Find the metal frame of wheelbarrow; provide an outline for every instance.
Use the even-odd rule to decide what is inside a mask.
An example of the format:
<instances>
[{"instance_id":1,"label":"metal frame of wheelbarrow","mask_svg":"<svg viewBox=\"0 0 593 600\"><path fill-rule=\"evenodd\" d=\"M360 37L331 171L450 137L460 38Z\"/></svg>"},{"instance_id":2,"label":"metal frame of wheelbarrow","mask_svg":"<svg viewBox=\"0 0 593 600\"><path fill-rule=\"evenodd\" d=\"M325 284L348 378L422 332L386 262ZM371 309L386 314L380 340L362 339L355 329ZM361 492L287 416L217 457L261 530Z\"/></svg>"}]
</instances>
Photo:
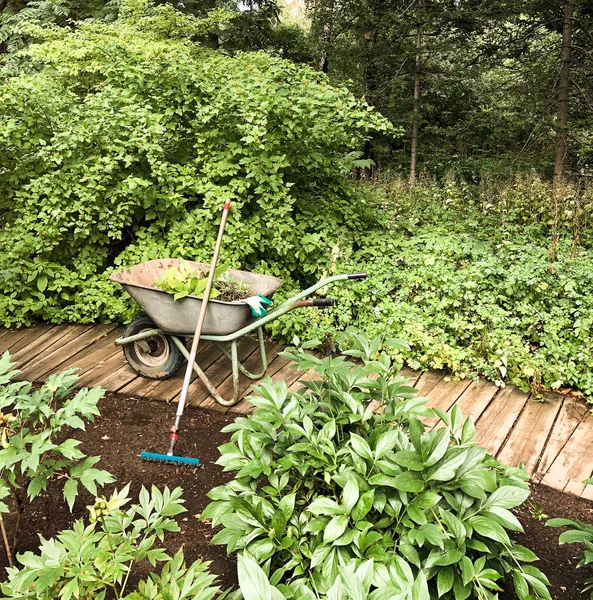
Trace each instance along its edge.
<instances>
[{"instance_id":1,"label":"metal frame of wheelbarrow","mask_svg":"<svg viewBox=\"0 0 593 600\"><path fill-rule=\"evenodd\" d=\"M239 377L240 373L253 380L261 379L265 374L268 366L263 331L264 325L294 309L305 306L322 307L334 306L335 300L326 298L307 300L305 298L323 287L336 282L351 279L362 279L367 277L366 273L354 273L337 275L320 281L289 299L248 325L232 333L225 335L201 335L200 340L211 341L232 363L233 395L232 399L226 400L219 394L214 385L195 361L192 368L217 402L224 406L232 406L239 401ZM257 334L261 361L261 371L254 374L247 370L238 360L237 341L243 336L257 330ZM132 336L119 338L115 341L115 345L124 345L142 340L154 335L160 334L170 337L187 361L190 356L185 344L180 338L189 339L193 336L173 335L156 328L147 330ZM230 341L230 352L222 345Z\"/></svg>"}]
</instances>

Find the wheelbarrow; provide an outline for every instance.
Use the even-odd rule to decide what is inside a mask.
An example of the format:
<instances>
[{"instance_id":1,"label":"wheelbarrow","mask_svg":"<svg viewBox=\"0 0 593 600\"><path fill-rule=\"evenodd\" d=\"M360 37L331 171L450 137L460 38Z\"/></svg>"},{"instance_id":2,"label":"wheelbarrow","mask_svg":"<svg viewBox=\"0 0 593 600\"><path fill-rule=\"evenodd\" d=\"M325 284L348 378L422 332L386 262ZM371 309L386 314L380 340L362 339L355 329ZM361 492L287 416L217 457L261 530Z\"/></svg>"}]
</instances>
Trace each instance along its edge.
<instances>
[{"instance_id":1,"label":"wheelbarrow","mask_svg":"<svg viewBox=\"0 0 593 600\"><path fill-rule=\"evenodd\" d=\"M166 270L179 265L179 259L158 259L144 262L111 275L110 280L119 283L144 311L125 328L123 337L117 339L115 343L122 346L125 357L131 368L140 375L152 379L168 379L190 358L186 342L193 337L202 300L190 295L175 302L172 295L158 288L154 284ZM261 317L253 317L250 306L240 301L222 301L210 298L200 339L210 341L232 362L233 396L229 399L222 398L213 384L195 361L192 368L217 402L224 406L231 406L239 401L239 373L253 380L261 379L268 369L263 328L268 323L292 310L302 307L327 307L335 305L335 300L328 298L306 299L312 294L329 284L350 279L362 279L366 277L366 273L336 275L320 281L290 298ZM231 269L228 275L248 285L252 295L261 295L270 299L284 282L276 277ZM237 348L238 339L256 330L262 369L256 373L251 373L239 362ZM198 270L207 271L211 265L190 261L184 261Z\"/></svg>"}]
</instances>

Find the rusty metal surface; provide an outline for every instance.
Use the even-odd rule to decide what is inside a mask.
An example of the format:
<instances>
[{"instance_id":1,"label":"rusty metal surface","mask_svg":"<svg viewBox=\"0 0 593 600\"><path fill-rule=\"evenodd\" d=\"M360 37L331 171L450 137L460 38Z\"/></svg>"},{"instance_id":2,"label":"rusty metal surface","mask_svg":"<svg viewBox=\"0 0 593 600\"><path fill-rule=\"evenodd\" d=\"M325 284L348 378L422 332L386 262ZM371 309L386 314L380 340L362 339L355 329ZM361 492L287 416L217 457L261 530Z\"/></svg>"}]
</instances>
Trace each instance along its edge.
<instances>
[{"instance_id":1,"label":"rusty metal surface","mask_svg":"<svg viewBox=\"0 0 593 600\"><path fill-rule=\"evenodd\" d=\"M180 259L158 259L145 262L112 274L109 279L120 284L149 316L161 330L167 333L185 336L193 335L201 305L202 300L194 296L188 296L177 301L173 301L173 296L155 287L154 282L160 278L166 270L181 263ZM240 302L227 302L211 299L208 304L202 334L207 335L227 335L244 327L255 320L248 305ZM268 297L282 285L282 280L271 276L229 269L229 275L248 285L253 295L261 294ZM197 269L208 270L211 265L190 261L186 261Z\"/></svg>"}]
</instances>

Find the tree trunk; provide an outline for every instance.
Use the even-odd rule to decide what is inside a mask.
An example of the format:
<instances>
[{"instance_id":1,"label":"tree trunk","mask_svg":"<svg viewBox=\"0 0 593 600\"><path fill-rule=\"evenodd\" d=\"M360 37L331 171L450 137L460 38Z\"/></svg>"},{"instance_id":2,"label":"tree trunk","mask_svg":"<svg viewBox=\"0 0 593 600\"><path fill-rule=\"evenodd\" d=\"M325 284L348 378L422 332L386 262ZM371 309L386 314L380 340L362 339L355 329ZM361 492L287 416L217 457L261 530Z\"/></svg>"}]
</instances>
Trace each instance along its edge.
<instances>
[{"instance_id":1,"label":"tree trunk","mask_svg":"<svg viewBox=\"0 0 593 600\"><path fill-rule=\"evenodd\" d=\"M572 48L573 16L575 4L575 0L564 0L564 14L562 43L560 56L561 60L561 66L559 77L557 108L556 135L555 150L554 173L554 183L558 184L562 181L564 174L567 150L568 128L568 113L570 82L570 71Z\"/></svg>"},{"instance_id":2,"label":"tree trunk","mask_svg":"<svg viewBox=\"0 0 593 600\"><path fill-rule=\"evenodd\" d=\"M325 73L328 73L328 63L329 47L332 41L334 20L334 3L332 2L329 7L329 10L327 15L327 19L323 26L322 45L321 53L318 64L318 71Z\"/></svg>"},{"instance_id":3,"label":"tree trunk","mask_svg":"<svg viewBox=\"0 0 593 600\"><path fill-rule=\"evenodd\" d=\"M414 75L414 88L413 105L412 128L410 166L409 182L411 186L415 185L416 179L417 151L420 102L420 77L421 63L420 52L422 41L422 34L420 25L418 23L416 35L416 49Z\"/></svg>"}]
</instances>

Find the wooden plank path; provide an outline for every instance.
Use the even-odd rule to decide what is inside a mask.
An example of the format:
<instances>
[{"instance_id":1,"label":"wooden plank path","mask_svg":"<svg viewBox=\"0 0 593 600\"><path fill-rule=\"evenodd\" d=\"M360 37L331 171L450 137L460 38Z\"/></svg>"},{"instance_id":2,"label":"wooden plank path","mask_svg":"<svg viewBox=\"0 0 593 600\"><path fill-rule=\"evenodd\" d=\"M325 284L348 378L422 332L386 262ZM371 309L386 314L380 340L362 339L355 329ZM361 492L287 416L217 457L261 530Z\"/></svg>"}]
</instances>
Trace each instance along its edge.
<instances>
[{"instance_id":1,"label":"wooden plank path","mask_svg":"<svg viewBox=\"0 0 593 600\"><path fill-rule=\"evenodd\" d=\"M429 405L447 410L457 406L475 421L478 441L503 463L513 465L524 464L535 482L541 482L553 488L593 500L593 486L584 486L581 481L593 475L593 419L586 405L567 396L547 394L542 402L512 386L501 389L484 379L455 381L441 371L416 372L404 367L402 374L408 376L420 393L430 399ZM0 328L0 354L8 350L21 372L18 378L41 382L52 374L70 368L80 368L80 386L101 386L108 391L143 398L172 402L178 401L184 369L171 378L163 381L148 380L138 376L128 367L121 349L112 342L122 335L123 328L113 325L37 325L30 328L11 330ZM198 362L224 398L232 394L231 363L211 343L204 343L198 353ZM231 414L246 414L251 406L244 399L254 382L241 375L240 386L242 401L230 408L220 406L212 399L203 383L194 375L189 391L190 405ZM269 367L267 373L275 381L283 380L290 389L297 389L309 375L292 369L287 361L278 355L282 347L271 341L266 341ZM256 339L244 338L238 345L239 358L249 370L257 370L259 357ZM427 426L435 427L438 420L427 420Z\"/></svg>"}]
</instances>

